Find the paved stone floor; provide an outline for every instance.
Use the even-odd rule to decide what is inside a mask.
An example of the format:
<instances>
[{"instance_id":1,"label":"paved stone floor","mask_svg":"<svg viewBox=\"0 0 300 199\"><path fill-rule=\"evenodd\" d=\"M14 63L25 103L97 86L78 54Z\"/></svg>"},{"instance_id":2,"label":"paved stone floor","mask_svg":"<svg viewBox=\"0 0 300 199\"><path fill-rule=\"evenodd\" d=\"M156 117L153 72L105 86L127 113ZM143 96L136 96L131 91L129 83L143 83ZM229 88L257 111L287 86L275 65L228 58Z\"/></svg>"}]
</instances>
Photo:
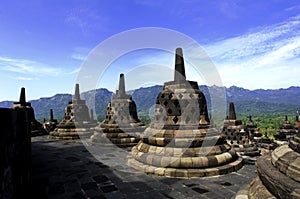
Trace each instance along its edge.
<instances>
[{"instance_id":1,"label":"paved stone floor","mask_svg":"<svg viewBox=\"0 0 300 199\"><path fill-rule=\"evenodd\" d=\"M51 140L46 136L32 137L32 197L37 198L153 198L174 198L178 199L189 198L232 198L241 186L248 183L257 176L255 166L253 162L246 163L243 168L236 172L222 176L199 178L183 179L169 178L146 174L138 172L126 166L126 156L127 152L117 151L115 147L110 147L102 148L98 151L93 147L87 147L79 140Z\"/></svg>"}]
</instances>

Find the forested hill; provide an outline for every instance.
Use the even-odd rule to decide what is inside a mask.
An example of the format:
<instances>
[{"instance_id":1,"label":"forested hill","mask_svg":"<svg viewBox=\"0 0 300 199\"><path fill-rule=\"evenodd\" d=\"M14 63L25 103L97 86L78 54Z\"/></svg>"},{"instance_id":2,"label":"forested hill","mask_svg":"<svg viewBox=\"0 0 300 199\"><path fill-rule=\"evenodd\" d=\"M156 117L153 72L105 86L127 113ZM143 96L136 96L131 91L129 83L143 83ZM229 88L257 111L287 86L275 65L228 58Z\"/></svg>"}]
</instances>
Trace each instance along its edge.
<instances>
[{"instance_id":1,"label":"forested hill","mask_svg":"<svg viewBox=\"0 0 300 199\"><path fill-rule=\"evenodd\" d=\"M300 112L300 87L292 87L284 89L266 89L250 90L234 86L228 88L213 86L209 87L205 86L200 86L199 88L205 95L209 105L211 93L226 93L227 104L234 101L237 114L296 114L296 110ZM65 108L72 96L71 94L57 94L51 97L46 97L30 101L35 111L36 118L41 119L49 117L49 109L54 109L54 116L59 119L63 118ZM135 90L129 91L132 95L136 103L139 112L148 113L149 109L154 105L158 94L162 90L162 86L155 86L144 88L140 88ZM104 88L93 91L86 92L81 94L82 98L86 99L88 104L90 105L95 101L95 111L98 117L104 117L107 104L110 100L113 93ZM0 102L0 107L11 107L13 102L11 101ZM221 98L223 96L216 96Z\"/></svg>"}]
</instances>

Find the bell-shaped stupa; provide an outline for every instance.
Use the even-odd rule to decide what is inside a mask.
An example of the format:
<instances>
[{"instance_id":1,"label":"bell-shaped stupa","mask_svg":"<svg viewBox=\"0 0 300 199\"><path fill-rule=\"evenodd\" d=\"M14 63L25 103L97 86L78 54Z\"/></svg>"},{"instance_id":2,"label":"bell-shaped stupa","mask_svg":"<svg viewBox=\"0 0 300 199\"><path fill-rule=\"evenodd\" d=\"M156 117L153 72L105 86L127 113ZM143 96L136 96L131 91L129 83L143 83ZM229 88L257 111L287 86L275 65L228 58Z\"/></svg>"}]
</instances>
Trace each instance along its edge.
<instances>
[{"instance_id":1,"label":"bell-shaped stupa","mask_svg":"<svg viewBox=\"0 0 300 199\"><path fill-rule=\"evenodd\" d=\"M285 121L284 122L279 129L277 133L274 137L275 137L275 142L276 142L281 145L281 144L285 143L288 139L292 137L296 134L296 130L293 125L292 125L288 119L288 118L287 114L285 117Z\"/></svg>"},{"instance_id":2,"label":"bell-shaped stupa","mask_svg":"<svg viewBox=\"0 0 300 199\"><path fill-rule=\"evenodd\" d=\"M89 110L85 102L85 100L80 99L79 84L76 84L75 89L75 93L73 99L69 101L69 102L66 108L65 107L65 112L63 120L58 124L56 129L53 131L49 133L49 137L55 139L78 139L82 136L83 137L90 136L91 132L91 128L97 125L93 119L92 121L89 114Z\"/></svg>"},{"instance_id":3,"label":"bell-shaped stupa","mask_svg":"<svg viewBox=\"0 0 300 199\"><path fill-rule=\"evenodd\" d=\"M120 147L131 147L135 145L139 142L141 133L145 130L145 126L138 118L136 104L132 99L131 95L126 94L125 89L125 83L124 74L120 74L119 84L119 88L116 92L116 94L112 96L112 100L108 104L104 121L100 125L95 128L95 133L91 137L91 142L97 144L114 144Z\"/></svg>"},{"instance_id":4,"label":"bell-shaped stupa","mask_svg":"<svg viewBox=\"0 0 300 199\"><path fill-rule=\"evenodd\" d=\"M251 142L256 144L261 150L261 154L265 153L269 153L269 150L274 150L277 146L277 144L272 141L274 140L272 140L266 136L262 137L262 134L257 126L252 119L252 116L250 115L246 126L249 133L249 138Z\"/></svg>"},{"instance_id":5,"label":"bell-shaped stupa","mask_svg":"<svg viewBox=\"0 0 300 199\"><path fill-rule=\"evenodd\" d=\"M180 177L197 177L210 176L224 174L235 171L242 167L242 161L226 142L224 138L220 134L219 130L210 125L208 114L206 99L204 95L199 89L197 82L186 80L184 62L182 48L176 48L174 81L164 83L164 87L157 97L154 118L151 124L145 131L141 140L132 150L131 156L128 159L128 165L132 167L145 172L163 176Z\"/></svg>"},{"instance_id":6,"label":"bell-shaped stupa","mask_svg":"<svg viewBox=\"0 0 300 199\"><path fill-rule=\"evenodd\" d=\"M300 134L298 134L289 140L289 144L285 144L277 148L271 153L258 158L256 165L258 176L249 184L243 187L236 195L236 199L241 198L245 199L276 198L300 198Z\"/></svg>"},{"instance_id":7,"label":"bell-shaped stupa","mask_svg":"<svg viewBox=\"0 0 300 199\"><path fill-rule=\"evenodd\" d=\"M243 125L241 120L236 119L236 114L234 104L233 102L230 102L229 107L229 117L224 120L224 124L222 132L226 137L227 141L239 155L251 156L255 156L260 155L260 151L256 145L254 141L252 141L250 136L251 136L250 132L246 125Z\"/></svg>"},{"instance_id":8,"label":"bell-shaped stupa","mask_svg":"<svg viewBox=\"0 0 300 199\"><path fill-rule=\"evenodd\" d=\"M13 105L12 109L16 109L15 110L19 109L23 109L27 112L28 112L29 117L31 122L31 136L44 135L48 133L44 130L44 129L41 123L36 120L35 117L34 110L31 105L31 103L27 102L26 103L26 98L25 89L23 86L21 89L20 98L19 102L14 102Z\"/></svg>"},{"instance_id":9,"label":"bell-shaped stupa","mask_svg":"<svg viewBox=\"0 0 300 199\"><path fill-rule=\"evenodd\" d=\"M248 129L249 135L249 139L254 142L261 142L261 139L262 133L259 132L259 129L252 119L252 117L250 114L246 127Z\"/></svg>"}]
</instances>

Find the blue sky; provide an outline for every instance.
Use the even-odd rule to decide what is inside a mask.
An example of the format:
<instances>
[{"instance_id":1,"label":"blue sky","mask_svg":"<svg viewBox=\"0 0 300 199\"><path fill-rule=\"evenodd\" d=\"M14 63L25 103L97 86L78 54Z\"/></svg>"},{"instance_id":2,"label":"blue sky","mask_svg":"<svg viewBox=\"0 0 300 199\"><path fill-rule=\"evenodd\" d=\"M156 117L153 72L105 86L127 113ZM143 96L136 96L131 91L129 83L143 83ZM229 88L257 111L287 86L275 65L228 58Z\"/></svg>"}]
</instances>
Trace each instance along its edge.
<instances>
[{"instance_id":1,"label":"blue sky","mask_svg":"<svg viewBox=\"0 0 300 199\"><path fill-rule=\"evenodd\" d=\"M28 100L51 96L57 93L73 93L74 87L78 73L84 61L92 50L100 43L114 35L127 30L144 27L157 27L166 28L180 32L194 39L201 45L216 67L224 85L228 87L234 85L250 89L274 89L300 85L300 1L272 0L268 1L260 0L255 1L245 0L218 0L214 1L206 0L173 0L159 1L143 0L129 1L103 0L99 1L85 0L43 0L30 0L26 1L2 0L0 8L0 88L0 101L7 100L17 100L22 86L26 87ZM154 58L160 63L172 67L174 59L172 54L159 51L143 50L117 59L99 81L98 87L105 87L112 91L116 90L119 73L129 74L138 65L146 64ZM128 79L128 90L152 84L148 82L134 84L134 80ZM170 80L172 74L161 79L157 73L157 80L152 83L159 83ZM187 78L203 83L202 81L187 72Z\"/></svg>"}]
</instances>

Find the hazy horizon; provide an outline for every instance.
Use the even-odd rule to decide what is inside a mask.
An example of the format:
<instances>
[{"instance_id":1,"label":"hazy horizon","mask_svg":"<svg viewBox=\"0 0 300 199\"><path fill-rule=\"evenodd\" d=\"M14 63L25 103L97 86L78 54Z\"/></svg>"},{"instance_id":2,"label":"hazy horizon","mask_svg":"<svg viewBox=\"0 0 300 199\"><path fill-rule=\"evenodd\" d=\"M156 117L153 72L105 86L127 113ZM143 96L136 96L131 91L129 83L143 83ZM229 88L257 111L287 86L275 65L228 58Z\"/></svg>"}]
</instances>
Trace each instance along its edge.
<instances>
[{"instance_id":1,"label":"hazy horizon","mask_svg":"<svg viewBox=\"0 0 300 199\"><path fill-rule=\"evenodd\" d=\"M64 93L56 93L52 95L48 96L42 96L38 98L30 99L27 96L28 96L28 92L27 88L25 88L26 90L26 101L29 101L38 100L42 98L50 98L56 95L65 94L74 95L74 89L72 92ZM260 90L272 90L289 89L291 87L297 87L299 88L300 86L292 86L284 88L272 89L249 89L234 85L233 85L229 87L224 86L227 88L227 89L231 87L236 87L244 89L251 91ZM143 87L140 87L135 89L127 90L126 88L126 93L129 93L139 89L152 87L157 86L163 86L163 84L158 85L158 84L155 85ZM19 92L16 96L16 99L1 100L0 102L9 101L17 102L19 100L21 88L20 87ZM105 89L115 94L116 92L116 90L110 90L106 88L104 88L98 87L100 88L96 88L96 90L99 89ZM90 90L88 91L83 91L85 92L80 91L81 94L87 92L92 91ZM198 85L199 87L202 86L208 86L206 85ZM74 87L75 89L75 84ZM215 86L217 85L212 85Z\"/></svg>"}]
</instances>

